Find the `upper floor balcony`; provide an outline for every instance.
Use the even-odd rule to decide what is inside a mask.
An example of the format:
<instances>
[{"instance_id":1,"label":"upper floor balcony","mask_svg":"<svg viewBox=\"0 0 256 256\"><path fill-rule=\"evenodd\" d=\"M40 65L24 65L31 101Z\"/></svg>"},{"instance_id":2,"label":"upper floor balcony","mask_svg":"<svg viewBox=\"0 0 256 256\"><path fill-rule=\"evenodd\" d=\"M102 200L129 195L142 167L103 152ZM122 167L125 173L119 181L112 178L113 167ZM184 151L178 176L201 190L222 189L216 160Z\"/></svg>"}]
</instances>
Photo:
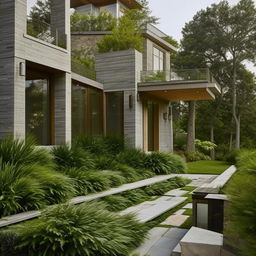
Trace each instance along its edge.
<instances>
[{"instance_id":1,"label":"upper floor balcony","mask_svg":"<svg viewBox=\"0 0 256 256\"><path fill-rule=\"evenodd\" d=\"M62 48L65 49L67 48L67 35L62 31L51 24L36 18L35 17L27 16L27 34L41 40L45 42Z\"/></svg>"},{"instance_id":2,"label":"upper floor balcony","mask_svg":"<svg viewBox=\"0 0 256 256\"><path fill-rule=\"evenodd\" d=\"M141 81L138 85L138 91L145 95L160 98L164 100L171 101L177 101L184 100L182 101L201 100L210 100L215 98L215 95L220 93L220 88L218 84L209 70L210 69L204 68L206 69L186 69L182 70L162 71L141 71Z\"/></svg>"}]
</instances>

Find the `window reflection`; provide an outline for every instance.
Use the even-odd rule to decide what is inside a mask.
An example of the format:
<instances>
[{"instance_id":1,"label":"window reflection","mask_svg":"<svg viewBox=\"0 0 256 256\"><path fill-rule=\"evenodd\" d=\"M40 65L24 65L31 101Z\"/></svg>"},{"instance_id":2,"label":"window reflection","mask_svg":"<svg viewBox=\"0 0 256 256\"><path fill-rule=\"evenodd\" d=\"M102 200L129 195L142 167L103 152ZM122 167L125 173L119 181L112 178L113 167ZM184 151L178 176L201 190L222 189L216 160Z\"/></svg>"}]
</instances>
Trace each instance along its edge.
<instances>
[{"instance_id":1,"label":"window reflection","mask_svg":"<svg viewBox=\"0 0 256 256\"><path fill-rule=\"evenodd\" d=\"M103 95L102 91L96 89L84 87L79 84L73 83L72 88L72 139L78 136L87 135L103 135Z\"/></svg>"},{"instance_id":2,"label":"window reflection","mask_svg":"<svg viewBox=\"0 0 256 256\"><path fill-rule=\"evenodd\" d=\"M49 88L49 83L48 79L38 79L36 80L27 80L26 83L26 134L31 135L36 138L38 144L43 145L50 145L50 117L49 113L50 111Z\"/></svg>"},{"instance_id":3,"label":"window reflection","mask_svg":"<svg viewBox=\"0 0 256 256\"><path fill-rule=\"evenodd\" d=\"M107 135L113 135L122 136L123 134L123 93L121 92L114 92L112 93L106 93L106 115L107 113L106 121Z\"/></svg>"}]
</instances>

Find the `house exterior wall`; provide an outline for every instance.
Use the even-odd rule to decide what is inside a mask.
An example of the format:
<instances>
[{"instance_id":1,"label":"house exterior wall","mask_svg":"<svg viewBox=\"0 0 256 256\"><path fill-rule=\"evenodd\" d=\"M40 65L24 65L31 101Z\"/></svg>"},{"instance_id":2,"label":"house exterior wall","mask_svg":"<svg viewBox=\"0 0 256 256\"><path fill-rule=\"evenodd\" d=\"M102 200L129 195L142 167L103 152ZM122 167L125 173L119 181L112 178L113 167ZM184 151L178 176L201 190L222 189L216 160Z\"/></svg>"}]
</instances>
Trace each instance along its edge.
<instances>
[{"instance_id":1,"label":"house exterior wall","mask_svg":"<svg viewBox=\"0 0 256 256\"><path fill-rule=\"evenodd\" d=\"M71 47L72 51L77 52L77 51L82 53L88 54L87 57L95 58L95 55L98 51L97 43L102 39L105 34L96 34L94 35L90 34L88 35L80 33L72 33L71 40Z\"/></svg>"},{"instance_id":2,"label":"house exterior wall","mask_svg":"<svg viewBox=\"0 0 256 256\"><path fill-rule=\"evenodd\" d=\"M155 47L162 51L164 54L164 70L169 71L170 69L170 52L166 50L151 40L147 38L144 39L143 56L143 70L146 71L152 71L153 69L153 48Z\"/></svg>"},{"instance_id":3,"label":"house exterior wall","mask_svg":"<svg viewBox=\"0 0 256 256\"><path fill-rule=\"evenodd\" d=\"M57 110L61 106L62 115L56 113L55 131L57 135L55 139L58 142L67 142L71 136L71 132L69 122L71 119L69 107L71 101L70 88L71 84L70 55L70 0L53 0L52 15L52 27L58 30L60 34L66 34L67 49L60 48L30 36L26 34L27 24L27 0L6 0L0 2L0 88L0 137L4 137L7 133L12 133L15 138L25 138L26 133L25 128L25 85L26 79L25 74L21 74L21 63L26 67L26 61L30 61L36 64L45 66L45 67L54 69L61 76L67 78L59 80L54 84L56 92L55 109ZM61 95L65 95L61 103L58 100L58 91ZM65 122L65 128L61 128Z\"/></svg>"},{"instance_id":4,"label":"house exterior wall","mask_svg":"<svg viewBox=\"0 0 256 256\"><path fill-rule=\"evenodd\" d=\"M96 74L98 79L104 83L104 88L105 92L109 92L120 91L124 92L124 135L127 139L130 145L137 148L143 148L142 119L142 103L137 100L137 82L139 82L140 77L140 73L142 69L142 55L137 51L133 49L123 51L106 53L96 55ZM132 100L132 104L130 104L130 100Z\"/></svg>"}]
</instances>

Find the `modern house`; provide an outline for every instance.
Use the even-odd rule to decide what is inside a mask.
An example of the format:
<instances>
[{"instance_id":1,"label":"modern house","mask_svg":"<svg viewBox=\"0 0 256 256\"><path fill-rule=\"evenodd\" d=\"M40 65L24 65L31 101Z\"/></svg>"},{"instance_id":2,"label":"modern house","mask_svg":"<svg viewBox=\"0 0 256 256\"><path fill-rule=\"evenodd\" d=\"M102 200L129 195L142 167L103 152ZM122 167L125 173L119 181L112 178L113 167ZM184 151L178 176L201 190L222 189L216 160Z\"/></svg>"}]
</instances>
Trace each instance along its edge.
<instances>
[{"instance_id":1,"label":"modern house","mask_svg":"<svg viewBox=\"0 0 256 256\"><path fill-rule=\"evenodd\" d=\"M70 8L75 8L76 12L98 14L101 9L107 10L117 17L121 17L125 9L136 8L141 8L140 2L132 0L52 0L50 25L27 16L27 0L6 0L0 2L0 138L12 133L15 138L23 138L31 134L36 137L40 145L52 145L70 142L73 137L80 135L124 135L132 146L140 148L146 151L171 151L173 147L172 112L171 101L207 100L214 99L214 95L220 92L218 86L207 69L183 70L171 70L170 52L177 50L163 38L168 36L152 25L148 25L143 31L144 41L143 51L139 52L133 49L123 51L100 54L96 54L95 58L96 66L96 75L92 76L87 73L84 67L71 66L71 45L75 49L88 45L95 47L98 40L109 31L83 31L70 34Z\"/></svg>"}]
</instances>

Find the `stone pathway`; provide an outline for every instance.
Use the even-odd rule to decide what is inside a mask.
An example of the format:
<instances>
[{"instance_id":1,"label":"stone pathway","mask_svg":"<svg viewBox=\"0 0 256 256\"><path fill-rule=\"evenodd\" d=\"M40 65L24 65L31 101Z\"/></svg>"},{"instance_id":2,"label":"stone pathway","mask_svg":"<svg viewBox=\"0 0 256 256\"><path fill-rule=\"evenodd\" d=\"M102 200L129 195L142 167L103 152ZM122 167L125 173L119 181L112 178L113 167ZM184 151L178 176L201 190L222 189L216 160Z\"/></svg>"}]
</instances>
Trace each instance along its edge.
<instances>
[{"instance_id":1,"label":"stone pathway","mask_svg":"<svg viewBox=\"0 0 256 256\"><path fill-rule=\"evenodd\" d=\"M135 189L147 186L173 178L177 176L190 179L193 181L188 186L200 186L201 183L205 184L211 182L217 175L208 175L186 174L171 174L169 175L162 175L132 183L122 185L122 186L108 190L103 192L82 196L76 197L70 200L69 203L74 205L90 201L108 196ZM0 219L0 228L14 224L24 221L39 217L42 213L39 211L28 211L30 212L25 212Z\"/></svg>"},{"instance_id":2,"label":"stone pathway","mask_svg":"<svg viewBox=\"0 0 256 256\"><path fill-rule=\"evenodd\" d=\"M152 220L166 212L174 208L187 200L187 197L174 197L172 198L164 196L152 201L147 201L135 206L128 208L121 212L122 216L124 214L133 213L138 221L142 223L144 223Z\"/></svg>"},{"instance_id":3,"label":"stone pathway","mask_svg":"<svg viewBox=\"0 0 256 256\"><path fill-rule=\"evenodd\" d=\"M174 228L154 228L149 232L148 237L148 239L146 240L144 244L137 248L133 253L137 254L141 256L147 255L148 256L170 256L173 250L178 244L180 240L184 237L188 230L184 229Z\"/></svg>"}]
</instances>

